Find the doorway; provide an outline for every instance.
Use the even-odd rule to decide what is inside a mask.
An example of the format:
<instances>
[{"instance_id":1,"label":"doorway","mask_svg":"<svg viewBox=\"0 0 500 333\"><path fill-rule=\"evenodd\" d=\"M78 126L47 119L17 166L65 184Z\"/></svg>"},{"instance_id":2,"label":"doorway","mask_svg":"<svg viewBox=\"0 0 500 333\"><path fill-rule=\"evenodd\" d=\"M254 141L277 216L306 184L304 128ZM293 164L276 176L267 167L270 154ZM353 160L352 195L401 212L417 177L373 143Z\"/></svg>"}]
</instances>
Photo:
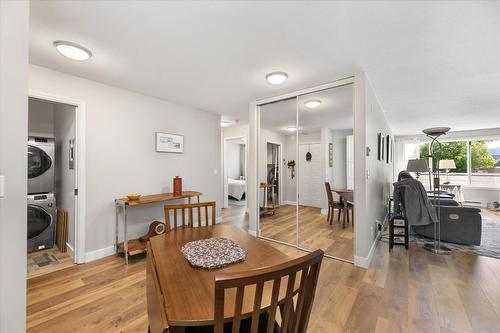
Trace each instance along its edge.
<instances>
[{"instance_id":1,"label":"doorway","mask_svg":"<svg viewBox=\"0 0 500 333\"><path fill-rule=\"evenodd\" d=\"M28 259L27 276L30 278L68 267L85 261L85 249L83 245L84 227L80 222L84 212L83 205L85 200L79 200L78 192L79 184L84 178L84 172L83 163L78 164L78 160L84 156L83 133L83 103L68 100L30 91L28 102L28 134L27 143L28 173L27 194L28 214L26 222L28 226L28 242L27 253Z\"/></svg>"}]
</instances>

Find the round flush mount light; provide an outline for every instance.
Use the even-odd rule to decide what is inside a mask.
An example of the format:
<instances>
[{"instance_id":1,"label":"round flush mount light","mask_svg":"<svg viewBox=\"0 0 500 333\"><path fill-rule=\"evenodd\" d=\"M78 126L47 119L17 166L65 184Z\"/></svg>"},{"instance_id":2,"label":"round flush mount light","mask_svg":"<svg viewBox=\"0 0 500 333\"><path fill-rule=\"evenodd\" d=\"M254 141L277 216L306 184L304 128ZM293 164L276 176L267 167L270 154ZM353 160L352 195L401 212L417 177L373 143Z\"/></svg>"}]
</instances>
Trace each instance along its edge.
<instances>
[{"instance_id":1,"label":"round flush mount light","mask_svg":"<svg viewBox=\"0 0 500 333\"><path fill-rule=\"evenodd\" d=\"M221 121L220 124L221 127L226 127L231 123L228 121Z\"/></svg>"},{"instance_id":2,"label":"round flush mount light","mask_svg":"<svg viewBox=\"0 0 500 333\"><path fill-rule=\"evenodd\" d=\"M304 103L305 106L310 109L314 109L318 107L321 103L321 101L319 100L309 100Z\"/></svg>"},{"instance_id":3,"label":"round flush mount light","mask_svg":"<svg viewBox=\"0 0 500 333\"><path fill-rule=\"evenodd\" d=\"M294 132L298 129L294 126L289 126L288 128L287 126L287 131L292 132Z\"/></svg>"},{"instance_id":4,"label":"round flush mount light","mask_svg":"<svg viewBox=\"0 0 500 333\"><path fill-rule=\"evenodd\" d=\"M266 79L270 84L274 85L278 85L284 83L288 77L288 74L284 72L271 72L266 75Z\"/></svg>"},{"instance_id":5,"label":"round flush mount light","mask_svg":"<svg viewBox=\"0 0 500 333\"><path fill-rule=\"evenodd\" d=\"M72 60L77 61L84 61L89 59L92 55L91 51L82 46L72 42L59 40L54 42L53 44L57 51L66 57Z\"/></svg>"}]
</instances>

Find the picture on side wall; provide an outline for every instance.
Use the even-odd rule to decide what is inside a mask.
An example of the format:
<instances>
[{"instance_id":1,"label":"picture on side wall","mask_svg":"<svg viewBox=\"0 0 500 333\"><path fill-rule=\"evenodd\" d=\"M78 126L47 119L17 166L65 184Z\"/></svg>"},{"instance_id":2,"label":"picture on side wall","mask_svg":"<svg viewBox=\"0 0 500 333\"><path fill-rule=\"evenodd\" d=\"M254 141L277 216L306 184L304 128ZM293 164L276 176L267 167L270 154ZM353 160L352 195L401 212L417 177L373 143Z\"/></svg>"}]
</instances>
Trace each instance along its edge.
<instances>
[{"instance_id":1,"label":"picture on side wall","mask_svg":"<svg viewBox=\"0 0 500 333\"><path fill-rule=\"evenodd\" d=\"M390 135L387 135L386 138L386 160L387 164L392 164L393 158L393 141Z\"/></svg>"},{"instance_id":2,"label":"picture on side wall","mask_svg":"<svg viewBox=\"0 0 500 333\"><path fill-rule=\"evenodd\" d=\"M184 136L180 135L173 134L167 133L156 132L156 152L180 153L183 153L184 147Z\"/></svg>"},{"instance_id":3,"label":"picture on side wall","mask_svg":"<svg viewBox=\"0 0 500 333\"><path fill-rule=\"evenodd\" d=\"M384 160L385 140L385 135L381 133L379 133L378 136L378 159L379 161L383 161Z\"/></svg>"},{"instance_id":4,"label":"picture on side wall","mask_svg":"<svg viewBox=\"0 0 500 333\"><path fill-rule=\"evenodd\" d=\"M333 143L329 143L328 148L329 163L329 167L333 167Z\"/></svg>"}]
</instances>

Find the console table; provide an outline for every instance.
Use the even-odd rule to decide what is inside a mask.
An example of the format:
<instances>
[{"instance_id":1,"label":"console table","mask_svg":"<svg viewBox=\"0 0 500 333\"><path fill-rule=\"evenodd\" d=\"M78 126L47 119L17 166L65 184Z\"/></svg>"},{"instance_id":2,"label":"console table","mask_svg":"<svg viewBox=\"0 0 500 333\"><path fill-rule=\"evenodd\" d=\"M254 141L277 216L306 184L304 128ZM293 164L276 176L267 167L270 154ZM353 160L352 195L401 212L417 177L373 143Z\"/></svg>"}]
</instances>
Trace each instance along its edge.
<instances>
[{"instance_id":1,"label":"console table","mask_svg":"<svg viewBox=\"0 0 500 333\"><path fill-rule=\"evenodd\" d=\"M166 202L173 200L186 199L191 203L191 198L196 197L199 203L199 198L202 194L201 192L191 191L185 191L180 195L174 196L173 193L168 193L149 195L142 196L136 200L131 200L127 198L123 198L115 199L115 208L116 220L115 229L116 227L115 236L115 241L116 251L118 254L121 250L124 254L125 263L128 264L128 256L146 252L146 245L139 241L138 239L128 240L127 233L127 211L128 207L132 207L150 204ZM123 242L119 243L118 239L119 235L119 210L121 209L123 213Z\"/></svg>"}]
</instances>

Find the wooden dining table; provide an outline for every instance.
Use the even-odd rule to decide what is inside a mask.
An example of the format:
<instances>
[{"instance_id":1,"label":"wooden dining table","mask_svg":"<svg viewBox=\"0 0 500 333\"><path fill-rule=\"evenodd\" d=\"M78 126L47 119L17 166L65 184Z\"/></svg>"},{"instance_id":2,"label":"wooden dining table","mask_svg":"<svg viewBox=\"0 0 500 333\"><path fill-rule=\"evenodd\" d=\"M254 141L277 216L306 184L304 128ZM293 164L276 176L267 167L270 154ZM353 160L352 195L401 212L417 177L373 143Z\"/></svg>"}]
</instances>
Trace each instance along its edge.
<instances>
[{"instance_id":1,"label":"wooden dining table","mask_svg":"<svg viewBox=\"0 0 500 333\"><path fill-rule=\"evenodd\" d=\"M147 294L149 329L153 333L173 333L184 332L186 327L214 325L215 281L216 273L241 272L277 265L292 259L267 243L252 236L246 232L231 225L219 224L213 226L190 228L181 228L151 238L148 247L147 272ZM214 270L210 270L192 267L181 253L181 247L188 242L212 237L222 237L231 239L247 251L247 256L244 261ZM254 285L246 288L242 308L243 318L251 316L253 308ZM224 314L226 321L231 321L234 309L235 290L230 290L226 295ZM262 308L263 312L270 304L272 283L264 285ZM280 299L285 296L285 289L286 283L282 283L283 288L280 292Z\"/></svg>"},{"instance_id":2,"label":"wooden dining table","mask_svg":"<svg viewBox=\"0 0 500 333\"><path fill-rule=\"evenodd\" d=\"M346 219L348 212L348 206L350 203L353 207L354 205L354 191L351 189L332 189L332 192L335 192L342 197L344 206L343 222L343 226L345 227ZM354 220L354 214L353 215L352 220ZM354 221L352 223L352 225L354 225Z\"/></svg>"}]
</instances>

